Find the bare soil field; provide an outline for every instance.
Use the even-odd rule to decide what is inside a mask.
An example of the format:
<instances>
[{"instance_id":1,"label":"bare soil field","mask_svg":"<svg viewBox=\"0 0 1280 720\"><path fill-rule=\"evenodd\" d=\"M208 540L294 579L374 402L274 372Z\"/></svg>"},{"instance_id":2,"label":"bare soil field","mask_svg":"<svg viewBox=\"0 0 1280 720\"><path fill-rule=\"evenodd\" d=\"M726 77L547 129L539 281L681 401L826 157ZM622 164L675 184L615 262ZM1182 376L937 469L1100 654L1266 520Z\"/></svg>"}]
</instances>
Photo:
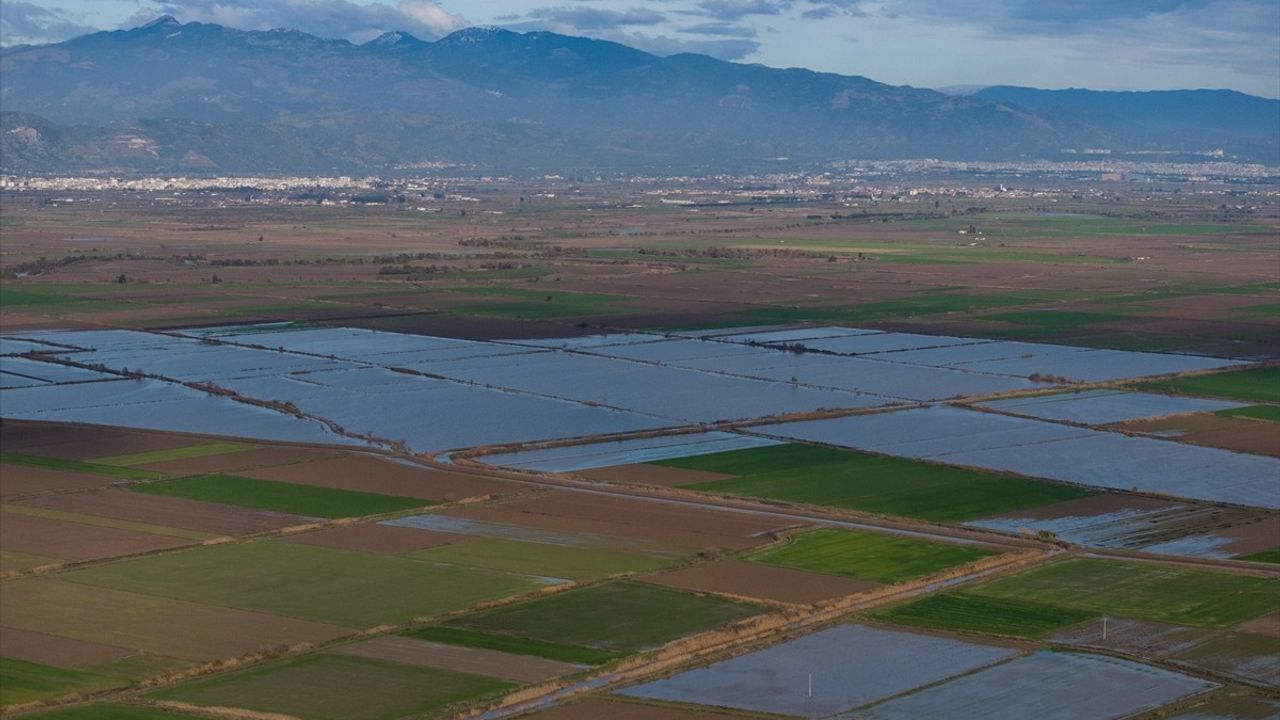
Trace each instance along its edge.
<instances>
[{"instance_id":1,"label":"bare soil field","mask_svg":"<svg viewBox=\"0 0 1280 720\"><path fill-rule=\"evenodd\" d=\"M49 493L105 488L122 482L121 478L42 467L13 464L4 464L0 471L0 497L7 501L25 496L32 496Z\"/></svg>"},{"instance_id":2,"label":"bare soil field","mask_svg":"<svg viewBox=\"0 0 1280 720\"><path fill-rule=\"evenodd\" d=\"M1239 417L1226 417L1209 414L1197 414L1122 423L1117 427L1125 431L1146 433L1175 438L1179 441L1203 445L1241 452L1255 453L1280 457L1280 443L1275 423Z\"/></svg>"},{"instance_id":3,"label":"bare soil field","mask_svg":"<svg viewBox=\"0 0 1280 720\"><path fill-rule=\"evenodd\" d=\"M640 578L642 581L674 588L793 604L812 604L823 600L855 594L881 587L881 583L831 575L813 573L754 562L730 559L695 565Z\"/></svg>"},{"instance_id":4,"label":"bare soil field","mask_svg":"<svg viewBox=\"0 0 1280 720\"><path fill-rule=\"evenodd\" d=\"M355 632L342 627L250 611L230 609L101 588L60 580L41 578L24 578L4 583L5 603L0 606L0 625L99 643L118 644L133 650L198 662L235 657L275 646L321 642Z\"/></svg>"},{"instance_id":5,"label":"bare soil field","mask_svg":"<svg viewBox=\"0 0 1280 720\"><path fill-rule=\"evenodd\" d=\"M491 505L459 507L442 510L443 514L491 522L512 524L554 531L624 537L676 548L693 549L722 548L741 550L761 544L769 540L763 534L790 526L787 521L748 513L742 513L570 491L550 491Z\"/></svg>"},{"instance_id":6,"label":"bare soil field","mask_svg":"<svg viewBox=\"0 0 1280 720\"><path fill-rule=\"evenodd\" d=\"M51 495L33 499L23 503L34 507L179 528L217 535L236 536L258 533L304 524L311 521L299 516L237 507L223 504L141 493L120 489L106 489L86 492Z\"/></svg>"},{"instance_id":7,"label":"bare soil field","mask_svg":"<svg viewBox=\"0 0 1280 720\"><path fill-rule=\"evenodd\" d=\"M592 480L603 482L650 485L665 487L678 487L703 482L727 479L735 477L727 474L638 463L578 471L573 474Z\"/></svg>"},{"instance_id":8,"label":"bare soil field","mask_svg":"<svg viewBox=\"0 0 1280 720\"><path fill-rule=\"evenodd\" d=\"M0 656L16 658L57 667L82 668L123 659L135 653L131 650L111 645L80 640L10 627L2 627L0 631Z\"/></svg>"},{"instance_id":9,"label":"bare soil field","mask_svg":"<svg viewBox=\"0 0 1280 720\"><path fill-rule=\"evenodd\" d=\"M422 667L439 669L531 683L581 671L582 666L532 656L511 654L492 650L444 644L400 636L384 636L336 648L335 653Z\"/></svg>"},{"instance_id":10,"label":"bare soil field","mask_svg":"<svg viewBox=\"0 0 1280 720\"><path fill-rule=\"evenodd\" d=\"M522 716L522 720L601 720L606 718L610 720L727 720L761 718L765 716L743 714L739 712L723 713L709 710L590 697L557 707Z\"/></svg>"},{"instance_id":11,"label":"bare soil field","mask_svg":"<svg viewBox=\"0 0 1280 720\"><path fill-rule=\"evenodd\" d=\"M115 557L194 544L192 540L125 529L96 526L6 511L0 524L0 545L6 549L71 561L84 561Z\"/></svg>"},{"instance_id":12,"label":"bare soil field","mask_svg":"<svg viewBox=\"0 0 1280 720\"><path fill-rule=\"evenodd\" d=\"M257 469L240 473L249 477L295 483L447 502L492 495L508 495L526 489L521 484L502 480L409 465L366 455L350 454L343 457Z\"/></svg>"},{"instance_id":13,"label":"bare soil field","mask_svg":"<svg viewBox=\"0 0 1280 720\"><path fill-rule=\"evenodd\" d=\"M289 542L328 548L393 555L397 555L465 540L465 536L414 528L379 524L346 525L315 530L287 536L282 540Z\"/></svg>"},{"instance_id":14,"label":"bare soil field","mask_svg":"<svg viewBox=\"0 0 1280 720\"><path fill-rule=\"evenodd\" d=\"M1274 611L1236 626L1235 630L1244 633L1263 635L1280 638L1280 611Z\"/></svg>"},{"instance_id":15,"label":"bare soil field","mask_svg":"<svg viewBox=\"0 0 1280 720\"><path fill-rule=\"evenodd\" d=\"M85 461L106 456L147 452L177 448L197 444L204 441L186 436L110 428L27 421L5 420L0 426L0 442L7 451L67 459Z\"/></svg>"}]
</instances>

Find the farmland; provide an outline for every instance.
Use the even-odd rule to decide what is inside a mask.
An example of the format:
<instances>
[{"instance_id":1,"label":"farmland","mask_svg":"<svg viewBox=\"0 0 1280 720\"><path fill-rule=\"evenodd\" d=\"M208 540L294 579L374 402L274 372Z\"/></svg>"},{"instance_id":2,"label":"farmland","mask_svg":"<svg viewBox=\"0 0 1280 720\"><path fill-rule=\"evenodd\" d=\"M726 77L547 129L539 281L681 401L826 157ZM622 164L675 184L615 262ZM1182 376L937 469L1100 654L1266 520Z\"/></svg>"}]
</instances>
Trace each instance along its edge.
<instances>
[{"instance_id":1,"label":"farmland","mask_svg":"<svg viewBox=\"0 0 1280 720\"><path fill-rule=\"evenodd\" d=\"M331 518L363 516L421 507L428 503L421 500L388 496L371 493L299 485L227 475L203 475L137 485L134 490L151 494L231 504L240 506L306 516Z\"/></svg>"},{"instance_id":2,"label":"farmland","mask_svg":"<svg viewBox=\"0 0 1280 720\"><path fill-rule=\"evenodd\" d=\"M1280 402L1280 368L1271 367L1241 371L1194 376L1167 381L1148 383L1144 387L1155 390L1202 396L1219 397L1261 402Z\"/></svg>"},{"instance_id":3,"label":"farmland","mask_svg":"<svg viewBox=\"0 0 1280 720\"><path fill-rule=\"evenodd\" d=\"M641 585L622 583L585 588L465 617L450 623L454 627L481 632L614 652L630 653L657 646L686 634L715 628L730 622L747 618L760 612L758 607Z\"/></svg>"},{"instance_id":4,"label":"farmland","mask_svg":"<svg viewBox=\"0 0 1280 720\"><path fill-rule=\"evenodd\" d=\"M818 505L823 505L940 521L954 521L1081 497L1088 492L1069 487L958 468L814 446L793 444L659 462L666 466L736 475L731 479L692 484L692 489Z\"/></svg>"},{"instance_id":5,"label":"farmland","mask_svg":"<svg viewBox=\"0 0 1280 720\"><path fill-rule=\"evenodd\" d=\"M1148 619L1207 628L1226 628L1280 608L1280 582L1271 579L1178 568L1145 566L1122 562L1082 559L1060 562L954 593L932 596L875 613L880 619L920 626L1039 637L1057 629L1103 615Z\"/></svg>"},{"instance_id":6,"label":"farmland","mask_svg":"<svg viewBox=\"0 0 1280 720\"><path fill-rule=\"evenodd\" d=\"M0 278L0 700L6 718L184 720L194 717L407 718L718 720L788 716L1062 718L1213 712L1233 720L1263 717L1274 675L1280 541L1274 392L1280 335L1273 263L1280 204L1241 185L1248 201L1136 184L1114 183L1103 201L1078 182L1020 197L911 193L772 201L774 191L617 184L544 180L475 182L447 214L387 204L295 205L214 191L177 196L107 193L56 205L58 198L6 192L4 277Z\"/></svg>"},{"instance_id":7,"label":"farmland","mask_svg":"<svg viewBox=\"0 0 1280 720\"><path fill-rule=\"evenodd\" d=\"M424 713L509 688L509 684L494 679L336 655L316 655L189 684L180 689L158 692L153 697L218 707L231 704L253 710L286 714L322 720L383 720ZM361 688L357 694L349 691L352 686Z\"/></svg>"},{"instance_id":8,"label":"farmland","mask_svg":"<svg viewBox=\"0 0 1280 720\"><path fill-rule=\"evenodd\" d=\"M818 572L856 577L880 582L891 583L935 574L942 570L990 556L994 552L978 548L951 546L883 535L826 529L812 531L795 536L786 544L754 554L753 559L758 562Z\"/></svg>"}]
</instances>

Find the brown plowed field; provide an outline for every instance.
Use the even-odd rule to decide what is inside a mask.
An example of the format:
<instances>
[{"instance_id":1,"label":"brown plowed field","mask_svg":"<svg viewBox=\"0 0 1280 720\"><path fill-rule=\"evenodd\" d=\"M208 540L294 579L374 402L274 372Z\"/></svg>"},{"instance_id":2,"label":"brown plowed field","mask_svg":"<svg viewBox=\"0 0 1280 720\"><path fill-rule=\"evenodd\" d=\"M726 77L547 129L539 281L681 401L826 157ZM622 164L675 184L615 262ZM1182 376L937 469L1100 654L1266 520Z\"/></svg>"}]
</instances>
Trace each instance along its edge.
<instances>
[{"instance_id":1,"label":"brown plowed field","mask_svg":"<svg viewBox=\"0 0 1280 720\"><path fill-rule=\"evenodd\" d=\"M715 548L744 549L766 542L766 538L757 536L794 524L785 520L756 514L574 491L552 491L497 504L444 509L441 513L490 522L505 523L561 532L584 533L637 539L676 548L695 549Z\"/></svg>"},{"instance_id":2,"label":"brown plowed field","mask_svg":"<svg viewBox=\"0 0 1280 720\"><path fill-rule=\"evenodd\" d=\"M80 668L120 660L135 653L127 649L106 644L73 639L10 627L0 627L0 656L15 658L32 662L68 668Z\"/></svg>"},{"instance_id":3,"label":"brown plowed field","mask_svg":"<svg viewBox=\"0 0 1280 720\"><path fill-rule=\"evenodd\" d=\"M793 604L809 604L828 599L854 594L881 587L880 583L843 577L813 573L747 561L729 559L687 567L639 578L643 581L674 588L754 598Z\"/></svg>"},{"instance_id":4,"label":"brown plowed field","mask_svg":"<svg viewBox=\"0 0 1280 720\"><path fill-rule=\"evenodd\" d=\"M524 716L522 720L738 720L763 717L738 713L722 713L697 709L689 709L612 700L600 698L587 698L582 700Z\"/></svg>"},{"instance_id":5,"label":"brown plowed field","mask_svg":"<svg viewBox=\"0 0 1280 720\"><path fill-rule=\"evenodd\" d=\"M216 503L113 489L45 496L23 503L31 506L55 510L186 529L218 535L236 536L263 532L307 523L311 521L295 515L242 508Z\"/></svg>"},{"instance_id":6,"label":"brown plowed field","mask_svg":"<svg viewBox=\"0 0 1280 720\"><path fill-rule=\"evenodd\" d=\"M397 636L384 636L335 649L336 653L392 662L421 667L432 668L499 678L522 682L537 682L579 671L581 666L530 656L518 655L484 649L450 645Z\"/></svg>"},{"instance_id":7,"label":"brown plowed field","mask_svg":"<svg viewBox=\"0 0 1280 720\"><path fill-rule=\"evenodd\" d=\"M18 497L35 495L43 493L100 488L123 482L121 478L40 467L12 464L2 464L0 468L0 498L7 500Z\"/></svg>"},{"instance_id":8,"label":"brown plowed field","mask_svg":"<svg viewBox=\"0 0 1280 720\"><path fill-rule=\"evenodd\" d=\"M396 555L466 540L466 536L405 527L375 524L358 524L325 528L285 537L283 541L327 548Z\"/></svg>"},{"instance_id":9,"label":"brown plowed field","mask_svg":"<svg viewBox=\"0 0 1280 720\"><path fill-rule=\"evenodd\" d=\"M1280 516L1271 515L1258 521L1234 526L1220 531L1214 534L1233 540L1222 548L1237 555L1246 555L1272 549L1280 545Z\"/></svg>"},{"instance_id":10,"label":"brown plowed field","mask_svg":"<svg viewBox=\"0 0 1280 720\"><path fill-rule=\"evenodd\" d=\"M335 457L336 454L316 450L288 447L271 447L241 452L145 464L136 466L178 476L199 474L232 473L252 468L258 468L289 464Z\"/></svg>"},{"instance_id":11,"label":"brown plowed field","mask_svg":"<svg viewBox=\"0 0 1280 720\"><path fill-rule=\"evenodd\" d=\"M668 487L676 487L698 483L726 479L734 477L728 474L686 469L639 463L580 471L573 474L594 480L604 482L639 484Z\"/></svg>"},{"instance_id":12,"label":"brown plowed field","mask_svg":"<svg viewBox=\"0 0 1280 720\"><path fill-rule=\"evenodd\" d=\"M1274 611L1246 622L1234 627L1238 632L1268 636L1280 638L1280 611Z\"/></svg>"},{"instance_id":13,"label":"brown plowed field","mask_svg":"<svg viewBox=\"0 0 1280 720\"><path fill-rule=\"evenodd\" d=\"M447 502L481 496L510 494L525 489L521 485L507 481L403 464L371 456L354 454L338 458L259 469L241 473L245 476L289 482Z\"/></svg>"},{"instance_id":14,"label":"brown plowed field","mask_svg":"<svg viewBox=\"0 0 1280 720\"><path fill-rule=\"evenodd\" d=\"M97 526L21 514L13 512L5 512L0 519L0 546L8 550L71 561L95 560L194 544L191 540L131 530Z\"/></svg>"},{"instance_id":15,"label":"brown plowed field","mask_svg":"<svg viewBox=\"0 0 1280 720\"><path fill-rule=\"evenodd\" d=\"M139 453L183 447L208 441L184 436L109 428L95 428L35 422L6 420L2 425L3 431L0 440L6 451L17 452L65 459L84 460L115 455Z\"/></svg>"},{"instance_id":16,"label":"brown plowed field","mask_svg":"<svg viewBox=\"0 0 1280 720\"><path fill-rule=\"evenodd\" d=\"M282 644L323 642L355 631L337 626L250 611L223 608L102 588L51 578L25 578L4 582L5 603L0 606L0 625L101 643L117 643L142 652L198 662L233 657Z\"/></svg>"},{"instance_id":17,"label":"brown plowed field","mask_svg":"<svg viewBox=\"0 0 1280 720\"><path fill-rule=\"evenodd\" d=\"M1237 451L1269 455L1280 457L1280 434L1276 423L1240 417L1226 417L1209 414L1194 414L1142 421L1122 423L1117 427L1129 431L1169 435L1175 433L1173 437L1180 441Z\"/></svg>"}]
</instances>

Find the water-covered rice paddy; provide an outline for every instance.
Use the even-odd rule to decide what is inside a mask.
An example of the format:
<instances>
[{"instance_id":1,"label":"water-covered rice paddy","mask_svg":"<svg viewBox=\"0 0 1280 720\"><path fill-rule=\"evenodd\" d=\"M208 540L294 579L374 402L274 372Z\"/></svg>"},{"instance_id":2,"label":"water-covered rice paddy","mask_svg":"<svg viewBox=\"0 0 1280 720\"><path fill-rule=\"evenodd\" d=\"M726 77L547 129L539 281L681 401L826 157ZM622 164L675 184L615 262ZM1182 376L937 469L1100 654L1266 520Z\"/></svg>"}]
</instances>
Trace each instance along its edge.
<instances>
[{"instance_id":1,"label":"water-covered rice paddy","mask_svg":"<svg viewBox=\"0 0 1280 720\"><path fill-rule=\"evenodd\" d=\"M1111 351L835 327L714 331L676 335L636 332L543 340L477 341L356 329L276 324L159 333L120 330L36 331L5 335L0 367L4 417L82 422L310 442L369 442L427 452L560 440L607 442L499 456L493 462L527 469L560 472L757 447L773 440L721 432L608 442L609 436L707 424L874 408L1054 387L1062 377L1135 377L1231 365L1235 362L1203 357ZM1000 470L1074 483L1276 508L1280 460L947 406L764 427L766 434L919 459ZM1168 413L1221 409L1231 403L1139 393L1091 392L992 401L986 409L1076 423L1096 423Z\"/></svg>"},{"instance_id":2,"label":"water-covered rice paddy","mask_svg":"<svg viewBox=\"0 0 1280 720\"><path fill-rule=\"evenodd\" d=\"M803 717L824 717L915 689L1013 657L1017 649L863 625L840 625L771 647L666 678L622 690L620 694L631 697L725 707Z\"/></svg>"}]
</instances>

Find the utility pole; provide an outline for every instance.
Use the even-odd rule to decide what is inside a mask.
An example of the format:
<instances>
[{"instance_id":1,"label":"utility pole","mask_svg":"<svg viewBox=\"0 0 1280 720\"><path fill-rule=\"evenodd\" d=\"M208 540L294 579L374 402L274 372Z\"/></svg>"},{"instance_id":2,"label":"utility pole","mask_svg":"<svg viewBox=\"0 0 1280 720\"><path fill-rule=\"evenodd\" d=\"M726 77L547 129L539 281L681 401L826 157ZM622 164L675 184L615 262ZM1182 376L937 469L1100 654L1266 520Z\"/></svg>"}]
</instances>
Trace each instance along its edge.
<instances>
[{"instance_id":1,"label":"utility pole","mask_svg":"<svg viewBox=\"0 0 1280 720\"><path fill-rule=\"evenodd\" d=\"M1108 617L1104 615L1102 619L1102 640L1105 642L1107 638L1107 631Z\"/></svg>"},{"instance_id":2,"label":"utility pole","mask_svg":"<svg viewBox=\"0 0 1280 720\"><path fill-rule=\"evenodd\" d=\"M813 693L813 680L812 673L808 673L808 686L807 697L812 699Z\"/></svg>"}]
</instances>

